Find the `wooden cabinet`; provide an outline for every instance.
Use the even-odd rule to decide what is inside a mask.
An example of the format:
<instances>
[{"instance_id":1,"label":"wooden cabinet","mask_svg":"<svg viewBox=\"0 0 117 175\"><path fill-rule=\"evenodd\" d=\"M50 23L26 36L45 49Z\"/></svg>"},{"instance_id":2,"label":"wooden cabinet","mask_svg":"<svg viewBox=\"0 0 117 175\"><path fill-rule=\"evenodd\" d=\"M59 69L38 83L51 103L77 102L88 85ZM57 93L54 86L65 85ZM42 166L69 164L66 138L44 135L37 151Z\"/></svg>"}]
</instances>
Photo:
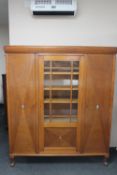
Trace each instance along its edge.
<instances>
[{"instance_id":1,"label":"wooden cabinet","mask_svg":"<svg viewBox=\"0 0 117 175\"><path fill-rule=\"evenodd\" d=\"M35 47L7 46L5 48L6 56L7 78L8 115L9 131L10 155L12 159L17 156L50 156L54 155L59 156L74 156L103 156L108 159L109 155L109 148L110 134L112 110L113 91L114 81L115 57L117 50L116 48L106 48L84 47Z\"/></svg>"}]
</instances>

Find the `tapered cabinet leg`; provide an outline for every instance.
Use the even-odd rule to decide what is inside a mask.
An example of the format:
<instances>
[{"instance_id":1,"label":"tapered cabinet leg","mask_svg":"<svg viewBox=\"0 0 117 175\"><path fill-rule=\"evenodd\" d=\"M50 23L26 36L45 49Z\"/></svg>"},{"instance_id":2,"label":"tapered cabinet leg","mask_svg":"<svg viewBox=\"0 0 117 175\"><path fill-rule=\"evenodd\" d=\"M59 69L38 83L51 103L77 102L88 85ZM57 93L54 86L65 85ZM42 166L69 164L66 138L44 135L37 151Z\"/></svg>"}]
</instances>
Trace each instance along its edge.
<instances>
[{"instance_id":1,"label":"tapered cabinet leg","mask_svg":"<svg viewBox=\"0 0 117 175\"><path fill-rule=\"evenodd\" d=\"M104 165L107 166L109 165L109 158L110 157L106 156L104 158Z\"/></svg>"},{"instance_id":2,"label":"tapered cabinet leg","mask_svg":"<svg viewBox=\"0 0 117 175\"><path fill-rule=\"evenodd\" d=\"M10 157L10 166L13 167L15 166L15 157Z\"/></svg>"}]
</instances>

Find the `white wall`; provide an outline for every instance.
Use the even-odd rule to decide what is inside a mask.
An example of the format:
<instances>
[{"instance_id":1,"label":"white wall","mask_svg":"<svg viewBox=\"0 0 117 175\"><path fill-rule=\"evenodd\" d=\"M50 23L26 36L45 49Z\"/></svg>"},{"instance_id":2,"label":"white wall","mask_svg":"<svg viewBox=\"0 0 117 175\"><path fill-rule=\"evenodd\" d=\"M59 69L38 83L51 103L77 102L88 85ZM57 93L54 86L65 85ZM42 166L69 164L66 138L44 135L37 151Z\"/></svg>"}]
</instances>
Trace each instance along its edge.
<instances>
[{"instance_id":1,"label":"white wall","mask_svg":"<svg viewBox=\"0 0 117 175\"><path fill-rule=\"evenodd\" d=\"M0 26L0 103L3 103L2 86L2 76L1 75L5 73L5 60L4 56L3 47L4 45L8 45L9 41L8 32L8 26L2 26L4 25Z\"/></svg>"},{"instance_id":2,"label":"white wall","mask_svg":"<svg viewBox=\"0 0 117 175\"><path fill-rule=\"evenodd\" d=\"M10 44L20 45L24 44L25 45L92 45L117 46L117 0L78 0L79 14L75 17L33 17L29 9L24 6L26 0L9 0L10 14Z\"/></svg>"},{"instance_id":3,"label":"white wall","mask_svg":"<svg viewBox=\"0 0 117 175\"><path fill-rule=\"evenodd\" d=\"M9 0L9 7L10 29L10 44L15 45L71 45L100 46L117 46L117 0L78 0L78 4L79 12L76 17L33 17L29 9L24 6L26 0ZM117 122L117 90L114 97L116 99L114 100L113 121L111 145L113 146L117 146L117 126L116 128ZM117 88L117 77L116 79L116 90Z\"/></svg>"}]
</instances>

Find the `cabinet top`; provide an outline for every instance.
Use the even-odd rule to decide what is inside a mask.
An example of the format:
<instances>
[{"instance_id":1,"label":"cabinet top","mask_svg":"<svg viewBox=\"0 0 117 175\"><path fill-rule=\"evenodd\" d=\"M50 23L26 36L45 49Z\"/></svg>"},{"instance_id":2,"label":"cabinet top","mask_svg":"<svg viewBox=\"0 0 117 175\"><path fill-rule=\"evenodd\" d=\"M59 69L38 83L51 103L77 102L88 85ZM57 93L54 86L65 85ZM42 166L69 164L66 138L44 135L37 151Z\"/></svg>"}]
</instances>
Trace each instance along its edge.
<instances>
[{"instance_id":1,"label":"cabinet top","mask_svg":"<svg viewBox=\"0 0 117 175\"><path fill-rule=\"evenodd\" d=\"M83 46L38 46L40 47L36 46L5 46L4 49L5 53L68 53L66 54L70 53L73 54L77 53L82 54L116 54L117 52L117 48L115 47L91 47L87 46L89 47Z\"/></svg>"}]
</instances>

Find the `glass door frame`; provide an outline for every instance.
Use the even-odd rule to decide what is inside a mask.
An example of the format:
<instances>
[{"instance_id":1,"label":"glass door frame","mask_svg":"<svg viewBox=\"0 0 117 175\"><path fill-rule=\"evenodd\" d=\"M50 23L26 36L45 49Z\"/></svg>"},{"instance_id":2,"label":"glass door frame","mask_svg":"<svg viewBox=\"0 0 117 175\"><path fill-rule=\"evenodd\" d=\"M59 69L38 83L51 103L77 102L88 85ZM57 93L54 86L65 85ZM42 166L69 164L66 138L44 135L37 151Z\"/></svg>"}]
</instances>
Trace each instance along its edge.
<instances>
[{"instance_id":1,"label":"glass door frame","mask_svg":"<svg viewBox=\"0 0 117 175\"><path fill-rule=\"evenodd\" d=\"M43 153L47 154L54 150L52 149L54 148L50 149L45 148L44 143L44 129L48 127L53 127L57 128L61 127L66 128L64 127L76 128L76 148L74 149L68 148L66 151L66 148L57 148L55 152L57 151L57 152L61 150L65 150L65 152L76 154L76 152L79 153L80 149L80 124L82 112L82 87L83 83L82 82L84 74L83 63L84 65L84 55L76 55L70 54L66 55L62 54L53 54L51 55L45 55L37 56L37 61L38 76L39 76L38 79L39 81L37 85L39 93L39 101L38 99L39 105L39 112L38 110L39 116L39 149L40 153L45 154ZM80 70L79 75L80 73L79 82L79 89L78 87L79 93L79 98L78 115L78 121L76 122L56 122L45 123L44 120L44 61L80 61Z\"/></svg>"}]
</instances>

